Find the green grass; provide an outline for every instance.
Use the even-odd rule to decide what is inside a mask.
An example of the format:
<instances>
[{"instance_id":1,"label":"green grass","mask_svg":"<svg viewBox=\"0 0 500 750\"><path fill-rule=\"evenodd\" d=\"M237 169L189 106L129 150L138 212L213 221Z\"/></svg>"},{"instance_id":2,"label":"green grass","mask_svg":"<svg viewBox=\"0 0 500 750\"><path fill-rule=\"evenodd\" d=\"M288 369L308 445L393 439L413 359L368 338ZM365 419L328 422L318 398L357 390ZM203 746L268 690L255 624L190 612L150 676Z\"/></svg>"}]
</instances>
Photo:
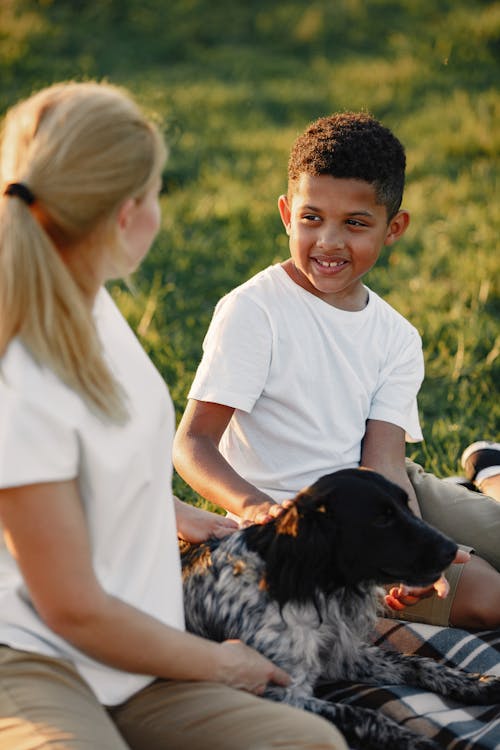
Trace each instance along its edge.
<instances>
[{"instance_id":1,"label":"green grass","mask_svg":"<svg viewBox=\"0 0 500 750\"><path fill-rule=\"evenodd\" d=\"M401 242L386 251L366 281L418 327L424 339L427 374L419 399L425 443L409 447L409 454L440 475L459 472L458 458L462 448L475 438L499 438L500 406L499 254L500 214L498 206L500 3L475 0L246 0L103 0L98 3L71 0L2 0L0 7L0 109L42 85L65 78L105 78L130 88L143 104L161 117L172 153L164 173L163 230L134 281L135 294L116 284L112 292L167 381L179 416L201 352L201 342L217 298L261 268L287 256L287 245L276 209L277 196L285 190L287 153L294 138L310 120L336 110L363 109L371 112L395 131L407 147L408 175L405 206L413 214L410 229ZM176 477L177 494L198 501Z\"/></svg>"}]
</instances>

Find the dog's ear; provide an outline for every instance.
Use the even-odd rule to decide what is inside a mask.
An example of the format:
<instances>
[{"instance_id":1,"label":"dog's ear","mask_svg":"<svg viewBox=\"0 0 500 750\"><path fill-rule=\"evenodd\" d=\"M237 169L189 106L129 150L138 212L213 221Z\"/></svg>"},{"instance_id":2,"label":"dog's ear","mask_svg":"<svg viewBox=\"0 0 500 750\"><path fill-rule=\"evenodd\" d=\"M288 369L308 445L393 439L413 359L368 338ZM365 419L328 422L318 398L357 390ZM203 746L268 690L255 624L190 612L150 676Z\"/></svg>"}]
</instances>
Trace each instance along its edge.
<instances>
[{"instance_id":1,"label":"dog's ear","mask_svg":"<svg viewBox=\"0 0 500 750\"><path fill-rule=\"evenodd\" d=\"M338 569L335 519L322 502L318 504L315 498L304 491L284 513L261 529L260 538L266 535L267 541L266 545L261 545L259 551L266 563L265 584L271 594L281 606L290 601L301 602L311 601L320 592L325 593L341 583L337 574ZM249 540L250 546L254 548L255 540Z\"/></svg>"},{"instance_id":2,"label":"dog's ear","mask_svg":"<svg viewBox=\"0 0 500 750\"><path fill-rule=\"evenodd\" d=\"M283 534L296 537L298 533L299 515L297 504L294 503L276 519L276 526L275 526L277 534Z\"/></svg>"}]
</instances>

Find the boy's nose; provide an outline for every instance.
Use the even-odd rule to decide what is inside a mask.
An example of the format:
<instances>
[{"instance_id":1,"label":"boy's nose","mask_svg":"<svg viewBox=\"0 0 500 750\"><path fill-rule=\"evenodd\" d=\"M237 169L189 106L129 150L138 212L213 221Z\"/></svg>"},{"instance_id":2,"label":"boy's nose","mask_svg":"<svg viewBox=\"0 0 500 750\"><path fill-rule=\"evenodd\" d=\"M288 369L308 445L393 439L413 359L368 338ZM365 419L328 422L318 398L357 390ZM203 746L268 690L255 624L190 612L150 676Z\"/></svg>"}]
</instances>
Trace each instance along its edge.
<instances>
[{"instance_id":1,"label":"boy's nose","mask_svg":"<svg viewBox=\"0 0 500 750\"><path fill-rule=\"evenodd\" d=\"M317 245L322 249L328 250L337 249L342 249L345 245L343 234L340 230L336 229L330 229L324 231L318 239Z\"/></svg>"}]
</instances>

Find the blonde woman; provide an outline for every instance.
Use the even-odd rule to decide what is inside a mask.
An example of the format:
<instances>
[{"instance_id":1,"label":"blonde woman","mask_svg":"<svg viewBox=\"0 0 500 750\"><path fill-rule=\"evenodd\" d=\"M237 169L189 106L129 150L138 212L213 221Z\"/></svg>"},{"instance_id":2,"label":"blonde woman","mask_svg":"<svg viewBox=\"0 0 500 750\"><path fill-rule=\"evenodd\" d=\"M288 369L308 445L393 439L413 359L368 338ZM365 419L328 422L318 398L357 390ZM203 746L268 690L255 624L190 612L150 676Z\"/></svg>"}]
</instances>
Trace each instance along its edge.
<instances>
[{"instance_id":1,"label":"blonde woman","mask_svg":"<svg viewBox=\"0 0 500 750\"><path fill-rule=\"evenodd\" d=\"M320 718L258 698L268 681L286 685L289 676L241 642L212 643L185 632L176 533L193 540L231 532L232 522L173 500L171 489L171 451L175 417L167 388L105 290L105 281L133 272L147 252L160 226L158 194L166 150L159 133L125 92L109 85L94 83L64 83L47 88L12 108L5 117L0 167L0 521L0 749L37 748L147 749L346 748L340 733Z\"/></svg>"}]
</instances>

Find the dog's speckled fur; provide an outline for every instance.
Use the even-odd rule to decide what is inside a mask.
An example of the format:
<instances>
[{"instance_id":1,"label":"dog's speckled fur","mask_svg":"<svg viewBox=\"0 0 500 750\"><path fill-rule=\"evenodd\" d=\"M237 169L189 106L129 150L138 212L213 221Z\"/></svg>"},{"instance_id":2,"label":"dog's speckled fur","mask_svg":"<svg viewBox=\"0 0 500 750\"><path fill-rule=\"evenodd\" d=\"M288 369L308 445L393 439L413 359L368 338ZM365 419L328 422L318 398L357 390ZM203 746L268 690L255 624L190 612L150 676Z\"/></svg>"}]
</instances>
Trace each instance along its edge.
<instances>
[{"instance_id":1,"label":"dog's speckled fur","mask_svg":"<svg viewBox=\"0 0 500 750\"><path fill-rule=\"evenodd\" d=\"M315 696L314 688L320 677L333 682L345 680L379 684L408 684L468 703L494 704L500 701L500 680L472 675L439 665L433 660L387 652L369 644L369 639L380 604L379 585L400 580L410 585L429 585L454 558L457 545L411 513L405 491L370 470L346 469L326 476L298 495L292 506L268 524L251 526L222 539L199 545L184 545L182 553L186 618L189 631L220 641L237 637L262 653L293 676L290 687L268 686L266 697L310 710L331 720L342 731L351 746L365 750L427 750L438 747L433 740L412 733L377 711L341 704L333 704Z\"/></svg>"}]
</instances>

